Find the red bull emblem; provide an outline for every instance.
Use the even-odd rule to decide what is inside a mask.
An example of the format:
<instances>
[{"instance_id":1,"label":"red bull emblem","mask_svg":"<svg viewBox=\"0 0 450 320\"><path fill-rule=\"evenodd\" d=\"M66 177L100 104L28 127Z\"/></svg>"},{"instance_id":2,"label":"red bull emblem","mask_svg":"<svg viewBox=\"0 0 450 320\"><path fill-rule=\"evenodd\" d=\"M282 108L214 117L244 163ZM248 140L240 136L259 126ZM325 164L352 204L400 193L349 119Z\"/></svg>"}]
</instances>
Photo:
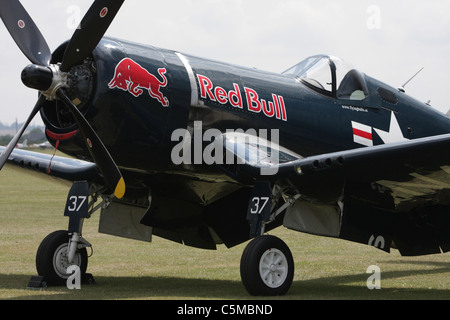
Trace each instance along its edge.
<instances>
[{"instance_id":1,"label":"red bull emblem","mask_svg":"<svg viewBox=\"0 0 450 320\"><path fill-rule=\"evenodd\" d=\"M151 97L156 99L160 102L162 106L167 107L169 106L169 100L161 93L160 89L167 86L168 81L165 75L167 69L163 68L159 68L158 73L162 80L159 79L133 60L129 58L123 58L117 65L115 69L115 73L113 78L108 85L110 89L118 88L122 90L127 91L136 97L140 96L143 92L145 88Z\"/></svg>"}]
</instances>

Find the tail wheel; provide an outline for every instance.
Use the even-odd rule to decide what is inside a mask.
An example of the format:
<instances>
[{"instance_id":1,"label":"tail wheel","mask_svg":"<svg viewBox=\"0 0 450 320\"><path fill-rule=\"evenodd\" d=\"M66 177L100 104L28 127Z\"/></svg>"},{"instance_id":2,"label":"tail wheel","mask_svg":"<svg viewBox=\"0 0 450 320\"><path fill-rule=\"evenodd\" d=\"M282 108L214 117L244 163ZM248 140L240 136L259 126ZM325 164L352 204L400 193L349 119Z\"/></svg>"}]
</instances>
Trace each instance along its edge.
<instances>
[{"instance_id":1,"label":"tail wheel","mask_svg":"<svg viewBox=\"0 0 450 320\"><path fill-rule=\"evenodd\" d=\"M269 296L284 295L289 289L293 281L294 269L294 264L292 255L287 245L280 239L274 236L263 235L254 239L248 244L243 253L241 260L241 278L245 288L251 295L258 296Z\"/></svg>"},{"instance_id":2,"label":"tail wheel","mask_svg":"<svg viewBox=\"0 0 450 320\"><path fill-rule=\"evenodd\" d=\"M82 278L85 275L87 267L88 259L86 248L78 249L75 255L73 263L68 263L68 245L70 236L69 236L68 231L60 230L61 231L56 231L48 235L41 243L38 249L36 257L36 266L39 275L44 277L46 282L50 285L65 285L67 280L71 274L67 274L67 268L71 265L77 265L80 269Z\"/></svg>"}]
</instances>

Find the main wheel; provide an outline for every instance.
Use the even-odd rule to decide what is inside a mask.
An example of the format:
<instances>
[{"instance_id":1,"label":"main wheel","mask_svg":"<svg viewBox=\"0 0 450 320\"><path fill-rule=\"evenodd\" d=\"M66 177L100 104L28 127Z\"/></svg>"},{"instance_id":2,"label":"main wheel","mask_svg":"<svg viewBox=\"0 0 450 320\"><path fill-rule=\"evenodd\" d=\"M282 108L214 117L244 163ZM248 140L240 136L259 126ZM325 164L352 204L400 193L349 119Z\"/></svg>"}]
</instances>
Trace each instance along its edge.
<instances>
[{"instance_id":1,"label":"main wheel","mask_svg":"<svg viewBox=\"0 0 450 320\"><path fill-rule=\"evenodd\" d=\"M292 255L287 245L280 239L274 236L263 235L254 239L247 245L242 256L240 269L242 282L249 294L256 296L271 296L284 295L289 289L293 281L294 269L294 264Z\"/></svg>"},{"instance_id":2,"label":"main wheel","mask_svg":"<svg viewBox=\"0 0 450 320\"><path fill-rule=\"evenodd\" d=\"M70 236L69 236L68 231L60 230L61 231L56 231L48 235L41 243L38 249L36 257L36 266L39 275L44 277L44 280L50 285L65 285L67 280L71 274L67 274L67 268L71 265L76 265L80 268L81 278L85 275L87 267L88 259L86 248L78 249L75 255L73 263L69 264L68 259L68 244Z\"/></svg>"}]
</instances>

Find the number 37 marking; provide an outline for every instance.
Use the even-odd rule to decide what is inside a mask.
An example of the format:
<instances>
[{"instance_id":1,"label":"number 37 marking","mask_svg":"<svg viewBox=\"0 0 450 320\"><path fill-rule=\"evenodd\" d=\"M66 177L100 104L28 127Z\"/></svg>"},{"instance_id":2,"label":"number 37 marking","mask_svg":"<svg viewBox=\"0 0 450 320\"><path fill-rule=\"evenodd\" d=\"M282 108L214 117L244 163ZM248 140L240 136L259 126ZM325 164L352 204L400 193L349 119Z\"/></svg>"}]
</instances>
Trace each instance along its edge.
<instances>
[{"instance_id":1,"label":"number 37 marking","mask_svg":"<svg viewBox=\"0 0 450 320\"><path fill-rule=\"evenodd\" d=\"M253 214L261 214L261 213L269 201L269 197L253 197L252 199L253 205L250 210L250 213Z\"/></svg>"},{"instance_id":2,"label":"number 37 marking","mask_svg":"<svg viewBox=\"0 0 450 320\"><path fill-rule=\"evenodd\" d=\"M67 206L68 211L73 212L78 212L81 208L85 202L87 198L87 196L71 196L68 201L68 208Z\"/></svg>"}]
</instances>

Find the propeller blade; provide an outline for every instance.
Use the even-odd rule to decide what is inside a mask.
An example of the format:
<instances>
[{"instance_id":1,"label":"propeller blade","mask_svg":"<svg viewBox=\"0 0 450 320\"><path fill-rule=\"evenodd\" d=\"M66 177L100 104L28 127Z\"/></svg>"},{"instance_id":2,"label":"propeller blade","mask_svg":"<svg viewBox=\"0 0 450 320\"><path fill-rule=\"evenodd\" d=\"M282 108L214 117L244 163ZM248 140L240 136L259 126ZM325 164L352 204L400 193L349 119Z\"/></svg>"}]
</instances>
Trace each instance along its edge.
<instances>
[{"instance_id":1,"label":"propeller blade","mask_svg":"<svg viewBox=\"0 0 450 320\"><path fill-rule=\"evenodd\" d=\"M51 58L51 52L43 36L27 12L18 0L0 0L0 16L13 39L24 54L32 63L44 66L48 66Z\"/></svg>"},{"instance_id":2,"label":"propeller blade","mask_svg":"<svg viewBox=\"0 0 450 320\"><path fill-rule=\"evenodd\" d=\"M73 66L81 62L88 56L89 56L98 44L116 15L124 1L125 0L110 1L112 0L96 0L92 5L82 20L76 31L74 33L64 54L63 60L60 69L62 72L66 72Z\"/></svg>"},{"instance_id":3,"label":"propeller blade","mask_svg":"<svg viewBox=\"0 0 450 320\"><path fill-rule=\"evenodd\" d=\"M58 89L57 95L68 107L78 125L79 128L85 139L88 149L99 169L102 173L105 179L107 186L113 191L115 196L120 199L124 196L126 187L120 171L106 148L89 123L86 119L66 94L63 89Z\"/></svg>"},{"instance_id":4,"label":"propeller blade","mask_svg":"<svg viewBox=\"0 0 450 320\"><path fill-rule=\"evenodd\" d=\"M1 170L6 162L22 136L26 129L33 119L34 117L39 111L41 107L41 104L45 101L45 97L41 94L38 100L38 101L32 111L27 120L21 128L10 142L7 147L0 156L0 170Z\"/></svg>"}]
</instances>

